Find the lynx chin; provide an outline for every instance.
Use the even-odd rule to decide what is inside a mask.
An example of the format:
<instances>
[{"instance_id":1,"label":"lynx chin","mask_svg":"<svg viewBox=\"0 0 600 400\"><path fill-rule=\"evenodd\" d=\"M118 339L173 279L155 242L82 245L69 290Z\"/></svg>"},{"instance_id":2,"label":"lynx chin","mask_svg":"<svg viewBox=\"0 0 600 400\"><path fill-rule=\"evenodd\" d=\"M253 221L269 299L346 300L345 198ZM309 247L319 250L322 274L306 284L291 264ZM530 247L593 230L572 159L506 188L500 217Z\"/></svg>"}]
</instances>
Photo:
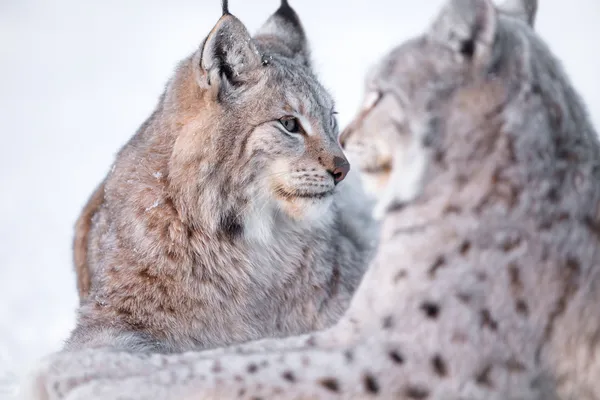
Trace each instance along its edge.
<instances>
[{"instance_id":1,"label":"lynx chin","mask_svg":"<svg viewBox=\"0 0 600 400\"><path fill-rule=\"evenodd\" d=\"M333 100L313 74L305 33L296 12L285 1L252 38L243 24L226 9L197 51L180 63L153 113L118 154L111 171L92 196L78 221L75 240L75 258L81 302L77 325L65 349L107 346L129 350L181 351L227 345L260 338L292 335L330 326L344 313L368 263L376 237L368 202L338 143L338 131Z\"/></svg>"}]
</instances>

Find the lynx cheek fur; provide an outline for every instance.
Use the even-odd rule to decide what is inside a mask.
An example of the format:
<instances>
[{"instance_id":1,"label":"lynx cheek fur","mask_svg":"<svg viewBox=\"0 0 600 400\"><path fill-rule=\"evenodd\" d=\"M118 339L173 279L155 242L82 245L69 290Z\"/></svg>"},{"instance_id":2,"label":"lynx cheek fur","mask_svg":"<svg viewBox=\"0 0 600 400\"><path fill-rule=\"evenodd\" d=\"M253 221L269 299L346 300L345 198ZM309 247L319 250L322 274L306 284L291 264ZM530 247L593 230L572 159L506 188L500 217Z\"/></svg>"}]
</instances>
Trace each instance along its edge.
<instances>
[{"instance_id":1,"label":"lynx cheek fur","mask_svg":"<svg viewBox=\"0 0 600 400\"><path fill-rule=\"evenodd\" d=\"M373 241L368 208L352 175L345 179L349 166L338 143L333 101L311 71L305 34L296 13L285 2L252 39L242 23L224 8L224 14L197 52L181 62L152 115L119 153L110 173L94 194L78 222L75 249L81 304L77 325L66 349L107 346L132 350L179 351L214 347L265 337L290 335L330 326L343 314L367 264Z\"/></svg>"}]
</instances>

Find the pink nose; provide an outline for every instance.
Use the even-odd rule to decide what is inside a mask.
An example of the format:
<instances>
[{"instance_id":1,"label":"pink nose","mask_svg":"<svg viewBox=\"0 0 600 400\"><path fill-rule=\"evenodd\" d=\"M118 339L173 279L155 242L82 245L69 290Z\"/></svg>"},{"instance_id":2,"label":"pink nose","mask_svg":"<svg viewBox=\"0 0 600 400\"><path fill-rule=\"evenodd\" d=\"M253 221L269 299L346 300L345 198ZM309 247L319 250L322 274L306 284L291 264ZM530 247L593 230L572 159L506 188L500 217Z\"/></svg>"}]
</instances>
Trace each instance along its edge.
<instances>
[{"instance_id":1,"label":"pink nose","mask_svg":"<svg viewBox=\"0 0 600 400\"><path fill-rule=\"evenodd\" d=\"M344 179L348 173L350 169L350 164L346 159L341 157L335 156L333 160L334 165L334 169L329 171L333 178L336 185Z\"/></svg>"}]
</instances>

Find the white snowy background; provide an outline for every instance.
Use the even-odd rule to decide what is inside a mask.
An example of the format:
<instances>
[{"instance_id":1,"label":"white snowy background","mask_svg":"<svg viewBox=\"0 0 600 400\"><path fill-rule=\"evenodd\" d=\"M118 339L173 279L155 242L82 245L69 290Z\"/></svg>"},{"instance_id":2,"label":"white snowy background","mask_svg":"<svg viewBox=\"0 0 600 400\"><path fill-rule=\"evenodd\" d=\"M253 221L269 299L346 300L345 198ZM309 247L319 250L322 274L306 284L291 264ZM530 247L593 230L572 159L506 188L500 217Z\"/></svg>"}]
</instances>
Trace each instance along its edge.
<instances>
[{"instance_id":1,"label":"white snowy background","mask_svg":"<svg viewBox=\"0 0 600 400\"><path fill-rule=\"evenodd\" d=\"M0 398L16 393L15 378L28 369L42 356L59 348L73 326L77 299L71 256L72 227L81 208L96 185L106 173L116 152L151 112L176 62L195 49L220 16L219 0L0 0ZM311 43L315 69L337 100L341 126L348 122L360 101L363 77L371 64L394 45L424 30L444 0L289 0L302 18ZM586 101L596 126L600 126L600 0L541 0L536 28L563 62L575 85ZM278 6L278 0L230 0L230 9L253 33Z\"/></svg>"}]
</instances>

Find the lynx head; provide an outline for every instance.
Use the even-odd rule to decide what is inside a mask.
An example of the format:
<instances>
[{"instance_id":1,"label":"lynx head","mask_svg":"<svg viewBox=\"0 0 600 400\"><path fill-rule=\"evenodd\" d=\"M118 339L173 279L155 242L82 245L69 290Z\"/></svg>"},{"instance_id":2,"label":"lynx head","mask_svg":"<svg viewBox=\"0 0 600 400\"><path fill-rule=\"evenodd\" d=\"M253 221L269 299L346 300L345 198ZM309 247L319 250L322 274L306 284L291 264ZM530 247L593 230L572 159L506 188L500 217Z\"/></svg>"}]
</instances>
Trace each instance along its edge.
<instances>
[{"instance_id":1,"label":"lynx head","mask_svg":"<svg viewBox=\"0 0 600 400\"><path fill-rule=\"evenodd\" d=\"M513 0L501 7L495 7L490 0L449 0L426 34L409 41L396 48L375 67L367 78L364 105L358 114L340 136L340 142L352 160L356 160L366 185L380 200L375 212L379 217L392 202L406 203L420 195L433 176L449 170L468 179L495 150L500 136L510 137L518 153L548 154L554 152L554 138L549 137L548 132L567 135L563 122L571 119L569 103L578 101L554 58L532 29L536 8L536 0Z\"/></svg>"},{"instance_id":2,"label":"lynx head","mask_svg":"<svg viewBox=\"0 0 600 400\"><path fill-rule=\"evenodd\" d=\"M257 215L284 215L298 221L319 221L332 202L337 184L343 181L349 170L349 165L337 141L338 131L333 100L311 71L306 37L297 14L284 0L280 7L252 38L241 21L229 13L225 2L223 15L195 54L182 62L167 89L164 105L176 111L176 138L170 161L169 172L171 183L177 190L179 206L184 217L205 227L222 228L235 234L254 229L265 230L265 223Z\"/></svg>"}]
</instances>

